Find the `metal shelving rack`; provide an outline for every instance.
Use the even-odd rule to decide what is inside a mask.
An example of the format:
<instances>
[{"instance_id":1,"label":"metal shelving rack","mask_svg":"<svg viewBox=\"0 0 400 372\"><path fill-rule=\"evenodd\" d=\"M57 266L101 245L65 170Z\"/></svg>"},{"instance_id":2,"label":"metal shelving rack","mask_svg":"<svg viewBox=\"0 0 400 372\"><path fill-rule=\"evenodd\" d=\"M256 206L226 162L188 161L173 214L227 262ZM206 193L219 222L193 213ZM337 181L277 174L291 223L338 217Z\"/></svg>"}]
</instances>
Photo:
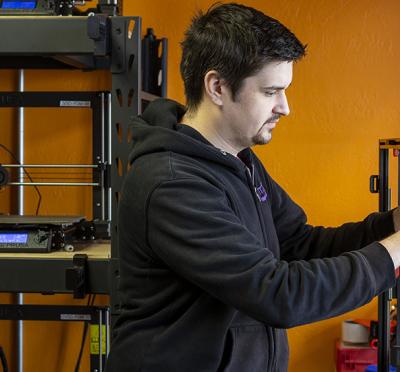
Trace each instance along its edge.
<instances>
[{"instance_id":1,"label":"metal shelving rack","mask_svg":"<svg viewBox=\"0 0 400 372\"><path fill-rule=\"evenodd\" d=\"M110 294L110 308L97 317L92 315L92 319L104 325L110 311L111 318L119 313L120 307L117 291L119 276L117 229L117 209L123 181L128 168L127 160L130 149L128 125L131 117L140 113L143 104L158 97L148 92L142 92L142 68L141 17L116 16L100 14L87 17L78 16L68 17L41 16L36 17L14 16L0 17L0 69L78 69L87 71L101 69L110 71L112 78L112 87L110 92L0 92L0 107L78 107L78 102L90 102L80 107L93 109L93 164L98 166L100 176L92 182L96 184L93 194L93 217L108 222L111 239L111 257L106 259L88 259L85 264L87 281L84 285L86 293ZM74 293L74 289L67 287L65 279L66 271L72 267L73 255L65 259L21 259L17 257L0 259L0 292ZM20 306L21 319L33 319L42 320L43 316L31 309L26 313L26 305L0 305L0 319L10 319L9 306L13 306L13 310ZM165 94L165 74L166 44L165 40L157 40L163 45L163 57L157 57L164 61L163 81L160 95ZM103 371L105 356L91 361L91 371ZM24 276L17 279L15 274L23 270ZM50 308L45 308L47 313L55 317ZM73 102L65 106L60 102Z\"/></svg>"}]
</instances>

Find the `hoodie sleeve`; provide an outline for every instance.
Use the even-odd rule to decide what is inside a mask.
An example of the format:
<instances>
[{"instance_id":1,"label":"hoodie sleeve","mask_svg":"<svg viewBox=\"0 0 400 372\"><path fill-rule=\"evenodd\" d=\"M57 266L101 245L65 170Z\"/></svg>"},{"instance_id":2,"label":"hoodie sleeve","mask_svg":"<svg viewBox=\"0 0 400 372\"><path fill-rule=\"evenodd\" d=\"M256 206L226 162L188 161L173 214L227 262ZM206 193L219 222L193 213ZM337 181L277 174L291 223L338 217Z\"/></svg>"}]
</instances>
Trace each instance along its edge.
<instances>
[{"instance_id":1,"label":"hoodie sleeve","mask_svg":"<svg viewBox=\"0 0 400 372\"><path fill-rule=\"evenodd\" d=\"M343 224L342 226L334 228L327 228L320 226L314 227L307 224L307 219L304 212L287 194L280 186L269 177L272 201L271 205L274 221L280 244L281 252L281 257L289 261L293 260L304 259L331 257L337 256L345 252L357 250L376 241L381 240L394 233L393 211L382 213L373 213L368 216L361 222Z\"/></svg>"},{"instance_id":2,"label":"hoodie sleeve","mask_svg":"<svg viewBox=\"0 0 400 372\"><path fill-rule=\"evenodd\" d=\"M275 259L268 247L262 246L259 240L243 226L231 209L223 191L203 180L193 179L177 179L163 182L152 192L147 204L146 231L148 243L154 254L160 258L174 272L221 301L271 326L285 328L315 321L337 315L367 303L376 295L394 285L394 269L392 261L386 250L378 243L374 243L356 252L349 252L337 257L323 259L299 260L289 262Z\"/></svg>"}]
</instances>

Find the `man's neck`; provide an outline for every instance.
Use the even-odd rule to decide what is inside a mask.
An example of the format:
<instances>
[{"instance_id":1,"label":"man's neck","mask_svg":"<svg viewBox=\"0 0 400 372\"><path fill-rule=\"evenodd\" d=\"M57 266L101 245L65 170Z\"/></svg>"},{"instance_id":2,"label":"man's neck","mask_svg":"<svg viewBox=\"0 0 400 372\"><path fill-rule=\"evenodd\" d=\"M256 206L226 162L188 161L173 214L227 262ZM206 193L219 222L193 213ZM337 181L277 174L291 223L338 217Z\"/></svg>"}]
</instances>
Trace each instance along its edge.
<instances>
[{"instance_id":1,"label":"man's neck","mask_svg":"<svg viewBox=\"0 0 400 372\"><path fill-rule=\"evenodd\" d=\"M223 125L218 125L218 121L212 110L210 110L205 114L206 110L202 109L198 109L195 114L186 113L183 117L181 121L182 123L192 127L196 130L214 146L219 149L228 153L229 153L237 158L237 154L243 149L239 149L232 145L226 135L219 129L223 128Z\"/></svg>"}]
</instances>

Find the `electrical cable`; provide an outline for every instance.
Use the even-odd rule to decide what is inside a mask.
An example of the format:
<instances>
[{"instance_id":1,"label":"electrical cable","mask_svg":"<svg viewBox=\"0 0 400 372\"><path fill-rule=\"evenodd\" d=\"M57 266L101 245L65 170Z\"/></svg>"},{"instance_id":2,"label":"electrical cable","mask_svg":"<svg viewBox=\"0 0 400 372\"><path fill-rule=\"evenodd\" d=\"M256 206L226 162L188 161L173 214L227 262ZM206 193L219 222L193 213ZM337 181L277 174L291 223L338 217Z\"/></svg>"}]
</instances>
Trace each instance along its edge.
<instances>
[{"instance_id":1,"label":"electrical cable","mask_svg":"<svg viewBox=\"0 0 400 372\"><path fill-rule=\"evenodd\" d=\"M0 345L0 359L3 370L3 372L8 372L8 366L6 356L2 347Z\"/></svg>"},{"instance_id":2,"label":"electrical cable","mask_svg":"<svg viewBox=\"0 0 400 372\"><path fill-rule=\"evenodd\" d=\"M85 321L83 329L82 338L80 349L75 367L74 372L79 372L80 368L81 360L85 343L88 331L88 323L89 322ZM87 303L87 306L93 306L93 305L95 301L96 295L89 295Z\"/></svg>"},{"instance_id":3,"label":"electrical cable","mask_svg":"<svg viewBox=\"0 0 400 372\"><path fill-rule=\"evenodd\" d=\"M12 151L8 149L5 145L1 144L0 143L0 147L9 154L16 163L22 166L23 166L18 160L16 156L14 155ZM39 197L35 215L38 215L42 199L42 196L37 186L33 186L35 189ZM32 178L28 172L24 167L23 170L26 175L32 183L34 182Z\"/></svg>"}]
</instances>

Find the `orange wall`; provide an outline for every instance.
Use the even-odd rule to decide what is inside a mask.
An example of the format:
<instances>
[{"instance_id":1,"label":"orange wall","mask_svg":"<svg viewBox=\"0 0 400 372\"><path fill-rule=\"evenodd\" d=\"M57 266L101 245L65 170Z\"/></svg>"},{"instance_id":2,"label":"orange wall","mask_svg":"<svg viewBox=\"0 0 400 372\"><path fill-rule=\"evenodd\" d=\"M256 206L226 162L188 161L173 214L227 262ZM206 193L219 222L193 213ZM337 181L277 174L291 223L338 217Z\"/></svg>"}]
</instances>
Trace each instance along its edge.
<instances>
[{"instance_id":1,"label":"orange wall","mask_svg":"<svg viewBox=\"0 0 400 372\"><path fill-rule=\"evenodd\" d=\"M313 0L257 0L241 2L247 5L255 7L280 20L294 32L308 47L308 56L295 66L293 85L287 92L292 111L290 116L280 121L280 125L274 131L274 138L270 145L258 148L256 152L272 175L307 212L311 224L336 225L347 221L361 219L369 213L377 209L377 196L368 193L369 176L378 171L378 157L377 144L379 138L400 137L400 112L398 103L400 99L398 64L400 57L400 46L398 39L400 28L400 3L396 0L377 2L373 0L333 0L329 1ZM166 36L169 40L169 50L168 89L169 97L183 101L183 86L179 76L180 43L184 32L195 10L208 8L215 0L179 1L154 0L150 2L134 1L124 3L124 14L129 15L143 15L143 28L153 26L157 36ZM334 319L294 329L289 331L291 350L290 371L320 372L333 370L334 356L334 340L340 336L340 324L343 319L354 317L374 317L376 313L376 304L370 304L359 310Z\"/></svg>"},{"instance_id":2,"label":"orange wall","mask_svg":"<svg viewBox=\"0 0 400 372\"><path fill-rule=\"evenodd\" d=\"M400 137L398 122L400 115L398 108L400 75L397 71L397 62L400 56L400 45L397 39L400 29L400 3L396 0L381 2L370 0L334 0L330 1L310 0L242 1L280 20L297 34L303 42L308 44L308 56L295 67L294 82L288 92L292 113L275 129L273 143L255 150L270 172L308 213L310 222L315 224L336 225L345 221L360 219L377 208L377 197L368 193L368 176L377 172L377 142L379 138ZM48 160L49 153L52 161L87 162L88 152L86 138L90 133L88 126L89 115L85 112L72 110L66 115L63 110L27 110L26 126L27 161L40 162ZM142 15L144 28L153 26L157 36L166 36L169 40L168 96L183 102L183 88L179 74L180 43L185 29L196 9L206 9L215 0L179 1L151 0L124 1L124 15ZM76 359L79 346L81 325L36 323L26 322L26 370L70 371ZM334 340L340 335L340 321L345 318L375 316L376 305L372 304L352 313L330 320L290 330L291 358L290 371L320 372L333 370ZM28 71L26 78L26 90L85 90L106 89L109 85L108 77L104 73L58 72L40 72ZM79 213L90 214L89 190L42 188L43 198L41 214L62 213ZM13 147L13 111L0 110L0 142ZM69 296L52 296L28 295L26 299L28 303L77 303ZM0 325L0 344L12 351L12 324L3 321ZM12 90L16 88L15 73L0 70L0 90ZM12 196L8 189L0 191L0 212L9 211ZM28 194L27 211L33 212L37 198L31 190ZM0 164L11 160L0 150ZM0 295L0 302L12 301L9 295ZM85 358L83 372L89 369ZM101 298L100 303L106 303L106 298Z\"/></svg>"}]
</instances>

